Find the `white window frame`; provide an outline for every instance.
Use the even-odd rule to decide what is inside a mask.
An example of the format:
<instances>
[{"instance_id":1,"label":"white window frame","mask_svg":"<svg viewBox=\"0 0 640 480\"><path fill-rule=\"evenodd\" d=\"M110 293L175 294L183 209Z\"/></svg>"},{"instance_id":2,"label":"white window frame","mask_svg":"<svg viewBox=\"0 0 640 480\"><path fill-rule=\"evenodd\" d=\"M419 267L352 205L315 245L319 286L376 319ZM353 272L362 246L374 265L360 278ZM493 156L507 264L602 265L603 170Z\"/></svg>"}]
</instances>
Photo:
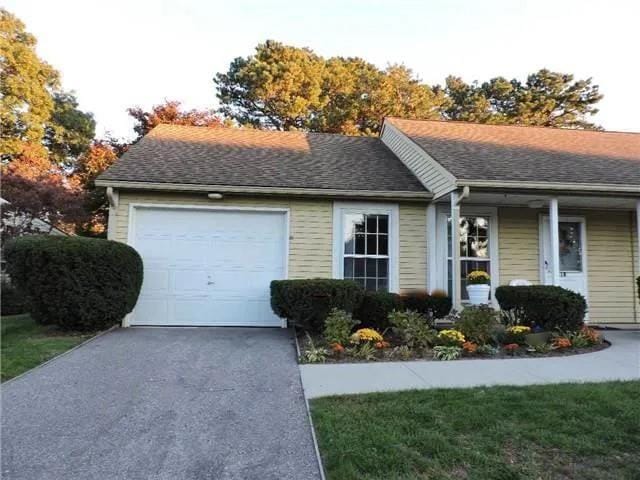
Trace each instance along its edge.
<instances>
[{"instance_id":1,"label":"white window frame","mask_svg":"<svg viewBox=\"0 0 640 480\"><path fill-rule=\"evenodd\" d=\"M389 259L388 272L388 291L398 293L400 288L399 283L399 208L397 204L389 204L358 202L334 202L333 209L333 278L344 279L344 233L345 215L352 214L387 215L389 219L388 234L388 255Z\"/></svg>"},{"instance_id":2,"label":"white window frame","mask_svg":"<svg viewBox=\"0 0 640 480\"><path fill-rule=\"evenodd\" d=\"M499 246L498 209L495 207L471 206L463 204L461 207L460 217L487 217L489 220L489 245L490 257L489 257L491 276L491 297L493 306L497 308L498 306L495 296L495 288L500 285L499 258ZM438 210L437 215L437 253L438 263L437 274L438 284L437 288L448 291L448 244L448 218L452 215L447 207ZM463 305L469 302L463 299Z\"/></svg>"}]
</instances>

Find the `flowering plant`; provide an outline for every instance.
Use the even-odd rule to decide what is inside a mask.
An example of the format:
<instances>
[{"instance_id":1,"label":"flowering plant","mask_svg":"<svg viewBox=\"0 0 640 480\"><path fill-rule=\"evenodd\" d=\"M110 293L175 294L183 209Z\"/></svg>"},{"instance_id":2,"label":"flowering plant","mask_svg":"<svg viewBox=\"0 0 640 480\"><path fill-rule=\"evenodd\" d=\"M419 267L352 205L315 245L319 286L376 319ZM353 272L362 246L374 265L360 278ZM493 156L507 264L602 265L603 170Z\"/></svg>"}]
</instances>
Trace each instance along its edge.
<instances>
[{"instance_id":1,"label":"flowering plant","mask_svg":"<svg viewBox=\"0 0 640 480\"><path fill-rule=\"evenodd\" d=\"M463 343L462 347L465 352L470 353L476 353L478 346L477 344L473 342L468 341Z\"/></svg>"},{"instance_id":2,"label":"flowering plant","mask_svg":"<svg viewBox=\"0 0 640 480\"><path fill-rule=\"evenodd\" d=\"M446 329L439 332L437 336L440 341L444 344L449 345L459 346L463 344L466 340L464 334L457 330L453 329Z\"/></svg>"},{"instance_id":3,"label":"flowering plant","mask_svg":"<svg viewBox=\"0 0 640 480\"><path fill-rule=\"evenodd\" d=\"M361 342L381 342L384 340L381 334L373 329L367 328L357 330L350 338L350 341L355 344L359 344Z\"/></svg>"},{"instance_id":4,"label":"flowering plant","mask_svg":"<svg viewBox=\"0 0 640 480\"><path fill-rule=\"evenodd\" d=\"M591 345L595 345L601 343L601 335L594 329L584 325L579 332L580 336L584 338L587 343Z\"/></svg>"},{"instance_id":5,"label":"flowering plant","mask_svg":"<svg viewBox=\"0 0 640 480\"><path fill-rule=\"evenodd\" d=\"M476 270L469 273L466 278L468 285L488 285L490 282L490 276L486 271Z\"/></svg>"},{"instance_id":6,"label":"flowering plant","mask_svg":"<svg viewBox=\"0 0 640 480\"><path fill-rule=\"evenodd\" d=\"M339 343L335 342L337 343L332 343L330 346L333 353L339 354L344 353L345 349L344 346Z\"/></svg>"},{"instance_id":7,"label":"flowering plant","mask_svg":"<svg viewBox=\"0 0 640 480\"><path fill-rule=\"evenodd\" d=\"M390 343L385 341L380 341L375 343L374 347L379 350L387 348L390 346Z\"/></svg>"},{"instance_id":8,"label":"flowering plant","mask_svg":"<svg viewBox=\"0 0 640 480\"><path fill-rule=\"evenodd\" d=\"M513 354L521 347L516 343L512 343L508 344L503 347L506 352L512 354Z\"/></svg>"},{"instance_id":9,"label":"flowering plant","mask_svg":"<svg viewBox=\"0 0 640 480\"><path fill-rule=\"evenodd\" d=\"M508 332L514 335L518 335L527 334L531 332L531 328L527 326L520 325L516 325L507 328Z\"/></svg>"},{"instance_id":10,"label":"flowering plant","mask_svg":"<svg viewBox=\"0 0 640 480\"><path fill-rule=\"evenodd\" d=\"M556 337L553 341L553 345L554 347L560 349L565 348L569 348L573 345L570 339L565 337L559 336L561 337Z\"/></svg>"}]
</instances>

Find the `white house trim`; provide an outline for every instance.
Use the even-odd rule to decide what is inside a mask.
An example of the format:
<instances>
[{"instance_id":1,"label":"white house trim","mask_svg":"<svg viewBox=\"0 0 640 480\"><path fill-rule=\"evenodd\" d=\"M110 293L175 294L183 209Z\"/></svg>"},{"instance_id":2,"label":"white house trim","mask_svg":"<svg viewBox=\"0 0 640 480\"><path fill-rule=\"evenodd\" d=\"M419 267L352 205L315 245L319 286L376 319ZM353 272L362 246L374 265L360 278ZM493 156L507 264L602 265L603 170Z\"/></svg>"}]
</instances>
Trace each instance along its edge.
<instances>
[{"instance_id":1,"label":"white house trim","mask_svg":"<svg viewBox=\"0 0 640 480\"><path fill-rule=\"evenodd\" d=\"M434 199L440 197L448 193L456 188L456 179L452 174L412 140L403 133L390 122L385 120L380 137L382 141L402 162L433 195Z\"/></svg>"},{"instance_id":2,"label":"white house trim","mask_svg":"<svg viewBox=\"0 0 640 480\"><path fill-rule=\"evenodd\" d=\"M397 204L389 204L358 202L334 202L333 207L333 229L332 270L333 278L339 279L343 279L344 240L344 214L349 213L378 214L389 215L389 243L388 247L389 253L389 285L388 287L390 292L399 292L400 288L399 281L399 208Z\"/></svg>"}]
</instances>

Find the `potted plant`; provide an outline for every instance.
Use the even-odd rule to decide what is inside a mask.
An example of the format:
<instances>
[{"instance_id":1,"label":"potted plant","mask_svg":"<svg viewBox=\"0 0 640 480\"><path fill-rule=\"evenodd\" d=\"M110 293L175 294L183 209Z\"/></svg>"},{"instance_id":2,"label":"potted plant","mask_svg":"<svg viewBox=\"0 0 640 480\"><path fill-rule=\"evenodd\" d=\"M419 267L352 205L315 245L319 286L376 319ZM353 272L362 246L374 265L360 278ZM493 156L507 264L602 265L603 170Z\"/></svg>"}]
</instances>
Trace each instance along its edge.
<instances>
[{"instance_id":1,"label":"potted plant","mask_svg":"<svg viewBox=\"0 0 640 480\"><path fill-rule=\"evenodd\" d=\"M469 273L466 278L467 282L466 288L468 293L470 304L474 305L489 304L490 282L490 275L486 272L477 270Z\"/></svg>"}]
</instances>

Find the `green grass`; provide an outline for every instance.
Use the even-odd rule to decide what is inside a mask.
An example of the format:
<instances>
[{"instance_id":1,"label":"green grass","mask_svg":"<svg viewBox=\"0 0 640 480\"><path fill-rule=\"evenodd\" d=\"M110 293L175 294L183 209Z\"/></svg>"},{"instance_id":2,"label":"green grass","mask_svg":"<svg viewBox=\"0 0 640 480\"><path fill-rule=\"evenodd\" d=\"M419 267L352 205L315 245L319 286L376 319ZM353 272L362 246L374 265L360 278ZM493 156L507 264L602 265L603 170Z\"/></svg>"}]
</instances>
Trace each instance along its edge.
<instances>
[{"instance_id":1,"label":"green grass","mask_svg":"<svg viewBox=\"0 0 640 480\"><path fill-rule=\"evenodd\" d=\"M477 479L481 480L502 479L640 479L640 382L613 382L600 384L571 384L544 386L433 390L322 398L310 403L321 452L329 480L372 479Z\"/></svg>"},{"instance_id":2,"label":"green grass","mask_svg":"<svg viewBox=\"0 0 640 480\"><path fill-rule=\"evenodd\" d=\"M44 326L37 324L27 315L13 315L0 317L0 343L1 347L0 360L0 376L2 381L12 378L44 362L77 345L94 334L83 334L62 332L53 326Z\"/></svg>"}]
</instances>

